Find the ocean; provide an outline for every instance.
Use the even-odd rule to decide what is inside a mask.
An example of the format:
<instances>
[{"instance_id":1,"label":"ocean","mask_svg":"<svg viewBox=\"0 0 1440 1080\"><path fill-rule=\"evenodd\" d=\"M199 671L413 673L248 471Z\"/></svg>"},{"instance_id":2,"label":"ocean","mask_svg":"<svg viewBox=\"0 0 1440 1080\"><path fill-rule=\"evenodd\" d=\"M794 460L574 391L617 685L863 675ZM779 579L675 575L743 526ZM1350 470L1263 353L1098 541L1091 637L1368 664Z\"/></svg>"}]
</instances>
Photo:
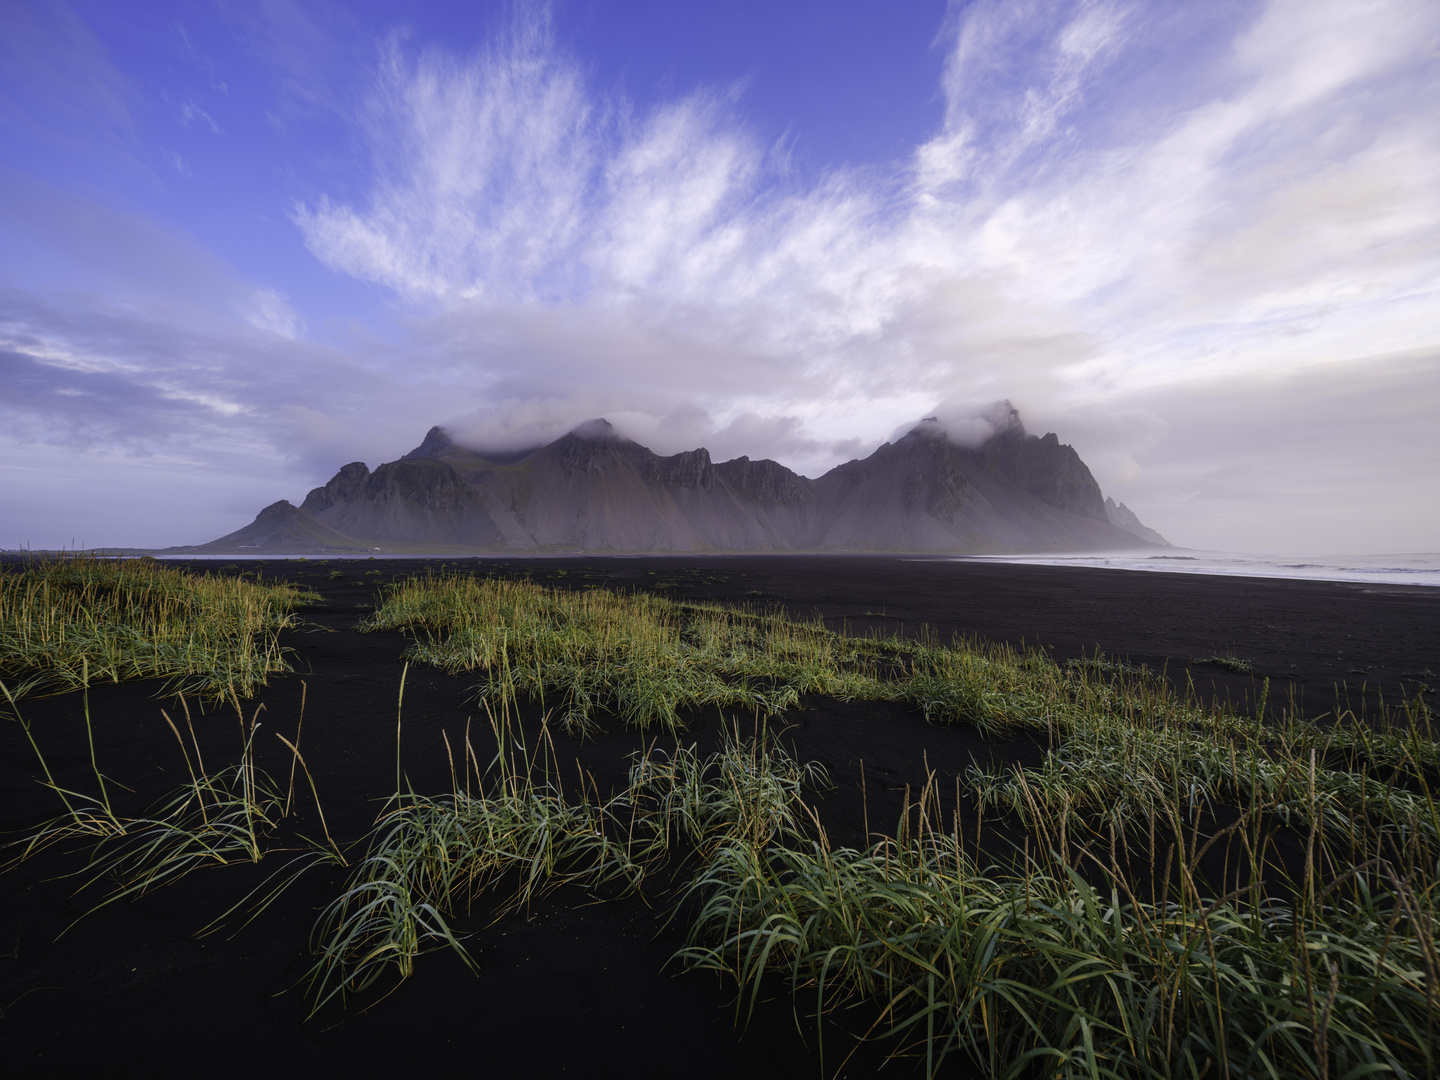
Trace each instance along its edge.
<instances>
[{"instance_id":1,"label":"ocean","mask_svg":"<svg viewBox=\"0 0 1440 1080\"><path fill-rule=\"evenodd\" d=\"M1320 556L1270 555L1172 549L1160 555L1131 552L1108 554L1058 555L975 556L941 557L948 561L987 561L1037 565L1094 567L1156 572L1258 577L1375 584L1440 587L1440 553L1372 555Z\"/></svg>"}]
</instances>

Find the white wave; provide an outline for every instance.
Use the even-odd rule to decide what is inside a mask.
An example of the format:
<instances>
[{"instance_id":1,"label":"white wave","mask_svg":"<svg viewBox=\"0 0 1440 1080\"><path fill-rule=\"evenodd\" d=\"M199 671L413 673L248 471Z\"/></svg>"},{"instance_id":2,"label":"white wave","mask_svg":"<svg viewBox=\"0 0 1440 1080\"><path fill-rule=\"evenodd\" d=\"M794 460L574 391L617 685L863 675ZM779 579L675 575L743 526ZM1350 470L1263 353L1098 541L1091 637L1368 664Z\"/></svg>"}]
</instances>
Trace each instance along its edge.
<instances>
[{"instance_id":1,"label":"white wave","mask_svg":"<svg viewBox=\"0 0 1440 1080\"><path fill-rule=\"evenodd\" d=\"M1440 553L1419 553L1340 556L1310 556L1247 554L1178 549L1175 553L1148 555L1137 553L1012 556L957 556L962 561L984 561L1051 566L1074 566L1159 572L1311 580L1372 584L1440 587Z\"/></svg>"}]
</instances>

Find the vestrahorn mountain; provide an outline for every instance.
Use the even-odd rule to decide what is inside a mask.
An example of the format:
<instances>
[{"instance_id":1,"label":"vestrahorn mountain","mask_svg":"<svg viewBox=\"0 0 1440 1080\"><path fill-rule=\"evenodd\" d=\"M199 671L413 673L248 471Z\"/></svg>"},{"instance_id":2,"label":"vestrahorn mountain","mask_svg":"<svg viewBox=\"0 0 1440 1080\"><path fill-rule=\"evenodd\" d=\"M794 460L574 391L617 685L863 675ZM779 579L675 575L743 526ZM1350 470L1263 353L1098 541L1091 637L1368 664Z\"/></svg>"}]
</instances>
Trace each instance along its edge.
<instances>
[{"instance_id":1,"label":"vestrahorn mountain","mask_svg":"<svg viewBox=\"0 0 1440 1080\"><path fill-rule=\"evenodd\" d=\"M346 465L324 486L313 489L298 508L283 500L263 509L252 524L193 551L309 553L336 552L638 552L837 551L993 553L1114 550L1167 544L1125 507L1106 499L1080 456L1054 434L1029 436L1007 402L991 437L976 447L959 446L933 417L862 460L846 462L813 481L769 460L735 459L715 464L704 448L663 457L618 434L606 420L591 420L549 444L526 452L494 453L463 448L436 426L410 454L370 471L361 461Z\"/></svg>"}]
</instances>

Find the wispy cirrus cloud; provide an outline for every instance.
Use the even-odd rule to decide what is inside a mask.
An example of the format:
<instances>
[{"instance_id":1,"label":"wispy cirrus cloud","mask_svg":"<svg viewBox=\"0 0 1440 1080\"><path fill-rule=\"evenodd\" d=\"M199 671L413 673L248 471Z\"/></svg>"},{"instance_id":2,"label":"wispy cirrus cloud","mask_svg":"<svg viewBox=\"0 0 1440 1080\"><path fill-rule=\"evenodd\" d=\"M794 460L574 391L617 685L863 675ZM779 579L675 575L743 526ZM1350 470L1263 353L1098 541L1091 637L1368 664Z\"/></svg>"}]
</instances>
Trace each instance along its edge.
<instances>
[{"instance_id":1,"label":"wispy cirrus cloud","mask_svg":"<svg viewBox=\"0 0 1440 1080\"><path fill-rule=\"evenodd\" d=\"M181 124L186 127L196 124L205 128L215 135L223 134L222 129L210 114L193 101L185 101L179 107L179 116Z\"/></svg>"},{"instance_id":2,"label":"wispy cirrus cloud","mask_svg":"<svg viewBox=\"0 0 1440 1080\"><path fill-rule=\"evenodd\" d=\"M363 212L322 199L316 207L298 207L296 220L316 254L330 264L393 289L414 302L458 300L513 290L523 299L535 296L546 280L562 275L594 180L591 111L579 73L553 55L542 27L522 24L510 37L467 64L435 51L411 57L401 34L383 43L373 94L358 119L369 145L373 186L369 205Z\"/></svg>"}]
</instances>

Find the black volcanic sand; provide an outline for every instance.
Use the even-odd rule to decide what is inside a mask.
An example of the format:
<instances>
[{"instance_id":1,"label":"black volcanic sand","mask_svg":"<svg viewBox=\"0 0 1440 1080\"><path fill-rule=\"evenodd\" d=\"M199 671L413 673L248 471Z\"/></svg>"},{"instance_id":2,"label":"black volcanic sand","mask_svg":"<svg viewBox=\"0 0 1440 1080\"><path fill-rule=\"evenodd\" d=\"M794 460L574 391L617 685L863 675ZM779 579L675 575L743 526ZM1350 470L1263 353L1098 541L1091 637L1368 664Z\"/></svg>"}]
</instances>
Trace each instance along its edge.
<instances>
[{"instance_id":1,"label":"black volcanic sand","mask_svg":"<svg viewBox=\"0 0 1440 1080\"><path fill-rule=\"evenodd\" d=\"M790 996L777 980L744 1029L737 1027L732 988L718 977L665 965L684 937L684 918L665 926L675 899L657 876L648 896L601 903L575 888L563 888L493 923L486 909L456 920L480 969L473 975L448 950L423 955L407 982L379 987L306 1021L307 1003L295 985L309 965L307 940L318 910L341 890L344 870L313 869L248 927L195 936L286 860L274 851L260 864L198 870L174 885L80 918L104 896L102 885L72 896L85 849L51 849L0 876L0 1046L9 1076L71 1075L97 1064L160 1075L382 1075L449 1067L494 1075L817 1076L813 1023L797 1031ZM966 635L1045 648L1059 661L1095 653L1159 669L1207 696L1251 709L1267 676L1272 704L1291 695L1305 713L1318 716L1345 695L1358 712L1440 682L1440 590L881 557L723 557L374 560L203 562L197 569L255 572L312 587L326 599L300 611L304 627L283 636L297 667L244 706L249 716L259 707L258 764L285 782L292 759L274 733L294 739L305 697L301 750L313 772L330 830L343 844L363 837L393 786L402 634L355 634L352 624L376 603L377 586L398 576L444 568L532 578L556 586L647 589L677 598L773 605L859 633ZM838 787L813 797L835 843L861 845L869 828L892 833L908 787L918 791L930 767L949 789L972 761L1037 764L1044 747L1033 740L988 743L969 727L935 728L901 705L807 700L782 736L800 759L824 762ZM179 704L152 682L96 686L88 693L98 758L121 813L138 813L183 780L185 765L160 709L180 721ZM470 692L474 679L411 667L402 702L402 765L415 791L439 794L451 785L442 731L458 749L467 728L483 762L495 746ZM62 809L55 796L36 785L41 772L17 723L0 723L0 830L19 835ZM22 702L59 784L93 792L80 693ZM603 791L623 785L628 758L645 740L610 721L605 735L581 743L559 737L555 747L566 778L581 764ZM210 770L237 759L240 728L233 710L192 702L195 726ZM715 748L725 720L714 712L695 716L686 738ZM881 1046L861 1046L841 1075L872 1076L884 1060ZM1250 659L1255 678L1192 662L1216 653ZM318 837L320 825L301 781L295 830ZM836 1028L826 1035L827 1071L854 1045ZM875 1016L861 1009L840 1020L862 1030ZM539 710L527 709L523 727L535 739ZM294 842L288 825L274 844Z\"/></svg>"}]
</instances>

